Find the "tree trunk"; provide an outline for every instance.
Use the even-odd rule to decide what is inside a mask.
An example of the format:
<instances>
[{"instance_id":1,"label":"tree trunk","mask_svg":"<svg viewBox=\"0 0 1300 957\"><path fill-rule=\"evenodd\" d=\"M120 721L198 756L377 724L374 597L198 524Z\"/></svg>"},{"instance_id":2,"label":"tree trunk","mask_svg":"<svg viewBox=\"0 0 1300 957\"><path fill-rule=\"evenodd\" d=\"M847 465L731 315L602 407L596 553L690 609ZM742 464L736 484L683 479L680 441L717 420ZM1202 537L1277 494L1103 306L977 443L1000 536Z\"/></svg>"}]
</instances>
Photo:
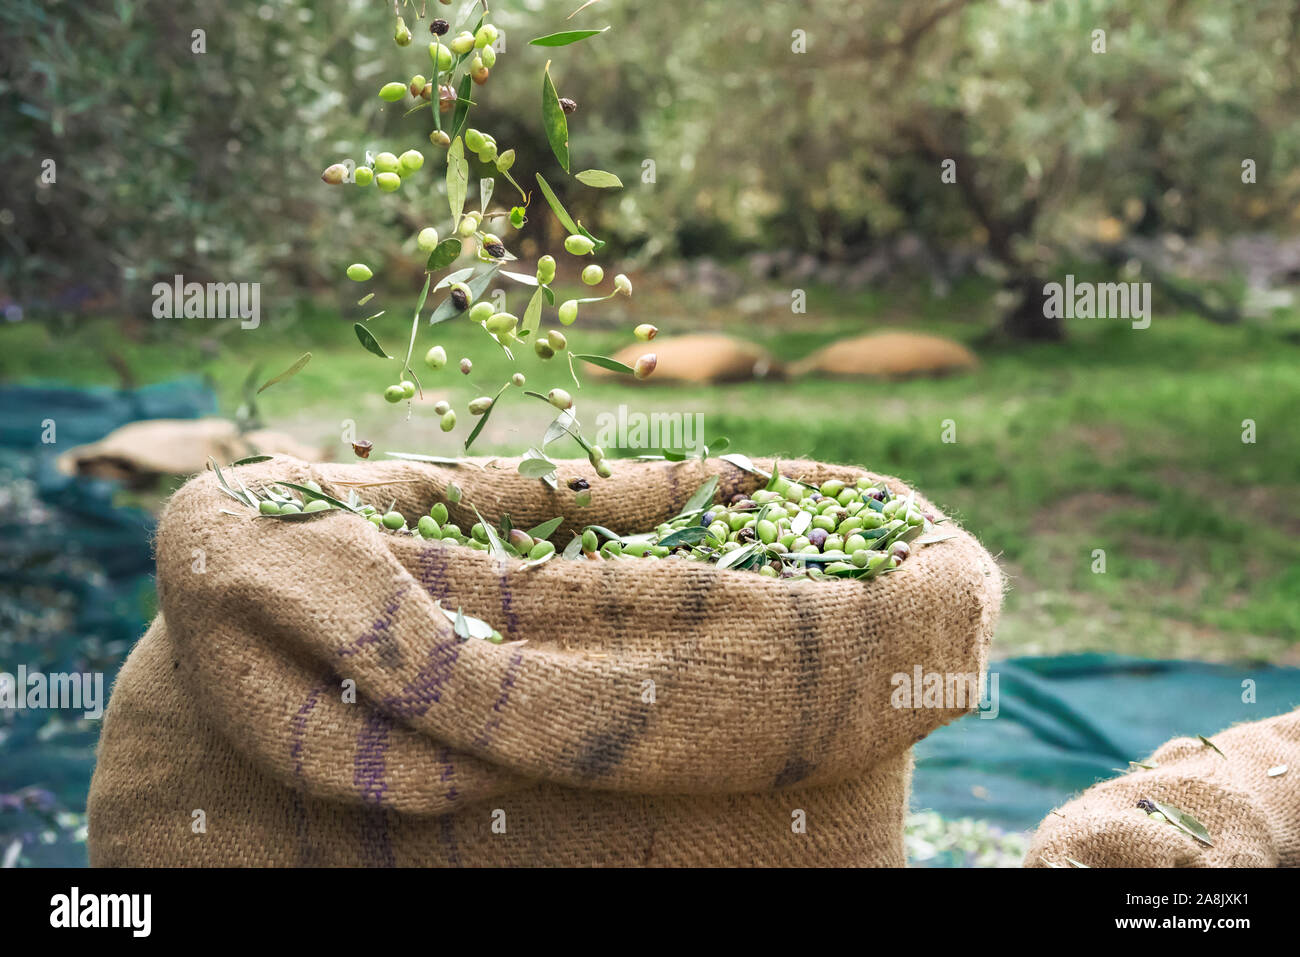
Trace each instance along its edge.
<instances>
[{"instance_id":1,"label":"tree trunk","mask_svg":"<svg viewBox=\"0 0 1300 957\"><path fill-rule=\"evenodd\" d=\"M1015 276L1007 282L1005 288L1016 295L1016 301L1002 318L1001 330L1007 337L1018 340L1059 342L1065 340L1064 327L1060 317L1050 317L1045 314L1043 293L1044 279L1031 275Z\"/></svg>"}]
</instances>

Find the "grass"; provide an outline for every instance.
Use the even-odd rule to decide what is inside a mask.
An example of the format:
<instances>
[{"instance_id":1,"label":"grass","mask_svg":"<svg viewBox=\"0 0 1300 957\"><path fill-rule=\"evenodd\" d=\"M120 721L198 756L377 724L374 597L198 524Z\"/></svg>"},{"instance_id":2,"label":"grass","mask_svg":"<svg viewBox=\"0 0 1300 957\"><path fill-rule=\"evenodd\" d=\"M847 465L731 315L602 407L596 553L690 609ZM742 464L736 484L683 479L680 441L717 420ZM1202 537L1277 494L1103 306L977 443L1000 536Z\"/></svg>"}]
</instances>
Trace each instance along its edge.
<instances>
[{"instance_id":1,"label":"grass","mask_svg":"<svg viewBox=\"0 0 1300 957\"><path fill-rule=\"evenodd\" d=\"M1002 654L1111 649L1141 655L1300 660L1300 351L1293 334L1295 316L1231 329L1157 312L1150 330L1108 320L1076 321L1067 343L980 348L982 366L966 376L908 381L759 381L724 387L628 386L584 374L578 400L589 431L597 413L625 403L634 411L703 412L708 437L726 435L736 451L856 463L912 481L969 527L1001 560L1011 584L997 645ZM267 423L348 461L342 434L347 420L382 450L458 455L469 415L451 439L438 431L431 404L445 396L462 409L472 395L493 393L513 367L464 320L437 327L452 368L422 376L427 393L410 418L380 397L397 369L360 349L350 325L332 309L306 304L265 319L259 330L240 330L236 321L174 320L28 322L4 327L0 379L115 383L124 367L140 383L200 372L210 376L228 413L239 403L240 384L256 361L266 379L309 350L314 359L295 379L264 392L258 404ZM716 327L748 336L793 359L842 336L887 326L928 329L973 342L989 326L989 291L977 282L964 284L947 300L811 288L808 315L790 316L787 291L771 289L772 306L739 319L728 304L701 305L690 291L659 288L638 278L636 298L591 307L567 333L580 351L608 354L627 342L631 323L654 320L664 333ZM515 452L538 441L552 410L542 403L513 394L485 429L473 452ZM409 328L406 304L370 324L389 353L404 354ZM562 360L543 366L529 351L520 361L531 388L574 385ZM477 356L474 375L462 378L453 365L467 351ZM1256 442L1242 443L1245 419L1255 422ZM944 420L956 424L956 442L942 441ZM1097 549L1105 552L1105 573L1093 572ZM425 328L417 356L433 341Z\"/></svg>"}]
</instances>

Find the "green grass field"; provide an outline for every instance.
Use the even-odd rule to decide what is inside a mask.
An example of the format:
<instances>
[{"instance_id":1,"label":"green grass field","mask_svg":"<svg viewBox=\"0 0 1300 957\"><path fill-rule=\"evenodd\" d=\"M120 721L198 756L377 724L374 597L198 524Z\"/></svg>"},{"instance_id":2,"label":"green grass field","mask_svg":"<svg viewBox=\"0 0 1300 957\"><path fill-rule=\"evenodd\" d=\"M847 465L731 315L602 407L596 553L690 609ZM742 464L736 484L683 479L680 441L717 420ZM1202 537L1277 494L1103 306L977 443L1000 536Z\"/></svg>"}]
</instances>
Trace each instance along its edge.
<instances>
[{"instance_id":1,"label":"green grass field","mask_svg":"<svg viewBox=\"0 0 1300 957\"><path fill-rule=\"evenodd\" d=\"M576 399L588 432L598 412L626 403L632 411L703 412L708 437L728 436L733 451L859 464L912 481L978 535L1010 575L1010 591L996 646L1000 654L1111 650L1143 655L1300 662L1300 358L1293 316L1231 329L1157 312L1150 330L1108 320L1077 321L1064 345L980 347L982 367L970 374L932 381L760 381L725 387L630 386L585 375ZM140 384L198 372L210 376L228 413L238 406L240 385L256 362L266 379L309 350L314 358L299 376L262 394L259 408L268 425L327 448L331 457L353 458L341 439L345 419L380 450L456 455L469 429L464 400L494 390L513 369L499 352L490 353L467 322L449 322L436 330L453 361L469 349L479 360L470 378L449 369L422 375L426 393L408 422L404 405L389 406L380 395L398 368L362 350L335 308L306 306L267 317L258 330L241 330L235 320L89 320L5 325L0 370L3 379L117 383L124 366ZM790 360L847 334L885 327L923 329L974 341L989 325L988 290L973 283L945 301L809 289L809 314L793 316L779 306L744 317L638 281L637 297L592 308L566 333L580 351L608 354L627 342L633 322L655 321L663 335L709 327L749 336ZM516 452L539 441L552 409L515 393L494 415L472 452ZM371 323L389 353L405 353L411 301ZM574 386L562 359L543 366L528 350L519 363L533 387ZM461 425L450 438L439 431L431 404L446 396L461 409ZM1105 550L1106 573L1092 572L1095 549ZM1257 442L1241 441L1245 419L1255 422ZM944 419L955 422L956 442L942 442ZM417 355L436 340L423 328Z\"/></svg>"}]
</instances>

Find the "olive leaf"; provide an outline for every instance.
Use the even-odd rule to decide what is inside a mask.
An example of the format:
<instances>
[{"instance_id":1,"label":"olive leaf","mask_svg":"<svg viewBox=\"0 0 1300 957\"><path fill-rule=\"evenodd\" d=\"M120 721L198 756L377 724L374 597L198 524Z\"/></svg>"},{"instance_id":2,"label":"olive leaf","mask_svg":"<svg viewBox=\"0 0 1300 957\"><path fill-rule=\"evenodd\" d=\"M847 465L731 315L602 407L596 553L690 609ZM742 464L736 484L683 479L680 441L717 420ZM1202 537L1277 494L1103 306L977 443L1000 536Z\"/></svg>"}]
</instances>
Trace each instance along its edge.
<instances>
[{"instance_id":1,"label":"olive leaf","mask_svg":"<svg viewBox=\"0 0 1300 957\"><path fill-rule=\"evenodd\" d=\"M618 176L603 170L589 169L575 174L575 179L590 187L597 188L620 188L624 186Z\"/></svg>"},{"instance_id":2,"label":"olive leaf","mask_svg":"<svg viewBox=\"0 0 1300 957\"><path fill-rule=\"evenodd\" d=\"M634 374L633 368L617 360L604 356L585 354L572 354L572 358L593 364L611 371L626 374Z\"/></svg>"},{"instance_id":3,"label":"olive leaf","mask_svg":"<svg viewBox=\"0 0 1300 957\"><path fill-rule=\"evenodd\" d=\"M351 506L325 493L317 491L308 487L280 480L278 484L295 490L303 494L305 500L316 499L324 500L337 509L348 512L356 512Z\"/></svg>"},{"instance_id":4,"label":"olive leaf","mask_svg":"<svg viewBox=\"0 0 1300 957\"><path fill-rule=\"evenodd\" d=\"M500 274L517 282L528 285L535 286L539 285L538 280L533 276L521 273L509 271L502 269Z\"/></svg>"},{"instance_id":5,"label":"olive leaf","mask_svg":"<svg viewBox=\"0 0 1300 957\"><path fill-rule=\"evenodd\" d=\"M587 0L585 2L566 17L565 20L570 19L578 13L595 3L599 0Z\"/></svg>"},{"instance_id":6,"label":"olive leaf","mask_svg":"<svg viewBox=\"0 0 1300 957\"><path fill-rule=\"evenodd\" d=\"M435 601L435 607L453 624L455 633L461 638L489 638L494 630L491 625L480 619L464 615L459 607L455 613L442 607L440 601Z\"/></svg>"},{"instance_id":7,"label":"olive leaf","mask_svg":"<svg viewBox=\"0 0 1300 957\"><path fill-rule=\"evenodd\" d=\"M543 195L561 223L571 233L577 233L579 228L539 171L535 176Z\"/></svg>"},{"instance_id":8,"label":"olive leaf","mask_svg":"<svg viewBox=\"0 0 1300 957\"><path fill-rule=\"evenodd\" d=\"M657 544L670 548L675 548L681 545L695 544L706 539L712 539L714 543L718 542L705 526L695 525L680 529L659 540Z\"/></svg>"},{"instance_id":9,"label":"olive leaf","mask_svg":"<svg viewBox=\"0 0 1300 957\"><path fill-rule=\"evenodd\" d=\"M231 467L255 464L270 460L274 457L270 455L252 455L235 461L231 463Z\"/></svg>"},{"instance_id":10,"label":"olive leaf","mask_svg":"<svg viewBox=\"0 0 1300 957\"><path fill-rule=\"evenodd\" d=\"M354 327L357 337L363 347L372 353L382 358L391 358L380 345L372 333L362 323L355 323Z\"/></svg>"},{"instance_id":11,"label":"olive leaf","mask_svg":"<svg viewBox=\"0 0 1300 957\"><path fill-rule=\"evenodd\" d=\"M245 489L245 494L242 496L234 491L227 482L220 468L213 457L209 456L209 461L220 486L224 492L241 504L253 508L257 508L256 499L249 493Z\"/></svg>"},{"instance_id":12,"label":"olive leaf","mask_svg":"<svg viewBox=\"0 0 1300 957\"><path fill-rule=\"evenodd\" d=\"M600 29L588 29L559 32L529 40L530 45L549 47L556 47L568 45L608 31L611 27L607 26Z\"/></svg>"},{"instance_id":13,"label":"olive leaf","mask_svg":"<svg viewBox=\"0 0 1300 957\"><path fill-rule=\"evenodd\" d=\"M503 393L511 386L508 381L498 392L487 409L480 418L478 422L470 434L467 438L464 446L467 452L480 433L493 412L498 401Z\"/></svg>"},{"instance_id":14,"label":"olive leaf","mask_svg":"<svg viewBox=\"0 0 1300 957\"><path fill-rule=\"evenodd\" d=\"M433 287L433 291L437 291L450 286L455 283L462 281L473 274L476 268L475 266L470 266L453 272L447 275Z\"/></svg>"},{"instance_id":15,"label":"olive leaf","mask_svg":"<svg viewBox=\"0 0 1300 957\"><path fill-rule=\"evenodd\" d=\"M457 504L461 501L462 495L462 491L458 485L454 482L449 482L446 487L444 494L445 499L452 504Z\"/></svg>"},{"instance_id":16,"label":"olive leaf","mask_svg":"<svg viewBox=\"0 0 1300 957\"><path fill-rule=\"evenodd\" d=\"M426 265L426 271L431 272L440 270L451 264L461 255L462 245L460 239L450 238L441 241L430 253Z\"/></svg>"},{"instance_id":17,"label":"olive leaf","mask_svg":"<svg viewBox=\"0 0 1300 957\"><path fill-rule=\"evenodd\" d=\"M495 558L504 559L509 557L509 554L501 541L492 525L486 522L478 511L476 507L471 506L480 523L485 530L488 539L489 551Z\"/></svg>"},{"instance_id":18,"label":"olive leaf","mask_svg":"<svg viewBox=\"0 0 1300 957\"><path fill-rule=\"evenodd\" d=\"M288 379L297 374L310 360L313 355L309 352L299 357L289 368L268 380L259 388L255 394L259 394L271 386Z\"/></svg>"},{"instance_id":19,"label":"olive leaf","mask_svg":"<svg viewBox=\"0 0 1300 957\"><path fill-rule=\"evenodd\" d=\"M548 61L544 70L542 97L542 106L543 120L548 140L554 153L562 168L568 173L570 167L569 152L569 138L566 117L550 75Z\"/></svg>"},{"instance_id":20,"label":"olive leaf","mask_svg":"<svg viewBox=\"0 0 1300 957\"><path fill-rule=\"evenodd\" d=\"M1210 748L1222 757L1226 759L1226 756L1210 739L1203 735L1197 735L1198 739L1202 742L1203 745Z\"/></svg>"},{"instance_id":21,"label":"olive leaf","mask_svg":"<svg viewBox=\"0 0 1300 957\"><path fill-rule=\"evenodd\" d=\"M494 279L499 266L492 266L468 282L472 300L477 300L483 293ZM460 314L461 310L457 310L449 295L432 313L429 320L430 325L439 323L455 317Z\"/></svg>"},{"instance_id":22,"label":"olive leaf","mask_svg":"<svg viewBox=\"0 0 1300 957\"><path fill-rule=\"evenodd\" d=\"M542 305L541 306L542 289L538 288L533 294L529 301L524 313L523 319L517 334L520 338L525 338L530 336L538 330L540 322Z\"/></svg>"},{"instance_id":23,"label":"olive leaf","mask_svg":"<svg viewBox=\"0 0 1300 957\"><path fill-rule=\"evenodd\" d=\"M724 554L715 566L720 570L734 567L753 558L759 551L762 543L755 542Z\"/></svg>"},{"instance_id":24,"label":"olive leaf","mask_svg":"<svg viewBox=\"0 0 1300 957\"><path fill-rule=\"evenodd\" d=\"M479 182L480 190L480 210L486 215L494 189L495 181L492 177L482 177Z\"/></svg>"},{"instance_id":25,"label":"olive leaf","mask_svg":"<svg viewBox=\"0 0 1300 957\"><path fill-rule=\"evenodd\" d=\"M1189 835L1199 842L1209 846L1213 846L1209 833L1203 825L1191 815L1172 805L1153 800L1152 804L1167 820L1171 824Z\"/></svg>"},{"instance_id":26,"label":"olive leaf","mask_svg":"<svg viewBox=\"0 0 1300 957\"><path fill-rule=\"evenodd\" d=\"M562 558L570 560L576 559L582 550L581 535L575 535L564 549L562 553Z\"/></svg>"},{"instance_id":27,"label":"olive leaf","mask_svg":"<svg viewBox=\"0 0 1300 957\"><path fill-rule=\"evenodd\" d=\"M446 182L453 229L462 217L468 184L468 164L464 155L464 146L460 136L455 136L448 150Z\"/></svg>"},{"instance_id":28,"label":"olive leaf","mask_svg":"<svg viewBox=\"0 0 1300 957\"><path fill-rule=\"evenodd\" d=\"M800 509L791 521L790 530L796 537L801 536L807 529L811 523L813 517L811 513Z\"/></svg>"},{"instance_id":29,"label":"olive leaf","mask_svg":"<svg viewBox=\"0 0 1300 957\"><path fill-rule=\"evenodd\" d=\"M1266 773L1268 777L1278 777L1287 773L1289 765L1283 764L1269 768Z\"/></svg>"},{"instance_id":30,"label":"olive leaf","mask_svg":"<svg viewBox=\"0 0 1300 957\"><path fill-rule=\"evenodd\" d=\"M533 457L524 457L516 469L520 475L527 478L540 478L556 471L557 467L554 463L545 458Z\"/></svg>"},{"instance_id":31,"label":"olive leaf","mask_svg":"<svg viewBox=\"0 0 1300 957\"><path fill-rule=\"evenodd\" d=\"M757 469L751 459L747 456L740 453L732 453L718 457L723 461L725 461L749 473L764 476L768 474Z\"/></svg>"},{"instance_id":32,"label":"olive leaf","mask_svg":"<svg viewBox=\"0 0 1300 957\"><path fill-rule=\"evenodd\" d=\"M692 494L677 517L699 510L712 503L713 499L718 487L719 481L718 476L711 476Z\"/></svg>"},{"instance_id":33,"label":"olive leaf","mask_svg":"<svg viewBox=\"0 0 1300 957\"><path fill-rule=\"evenodd\" d=\"M558 516L528 530L527 534L535 540L539 540L548 539L559 527L563 522L563 516Z\"/></svg>"},{"instance_id":34,"label":"olive leaf","mask_svg":"<svg viewBox=\"0 0 1300 957\"><path fill-rule=\"evenodd\" d=\"M472 88L472 76L467 72L462 80L458 90L456 106L453 113L453 136L459 136L465 127L471 103L470 96Z\"/></svg>"}]
</instances>

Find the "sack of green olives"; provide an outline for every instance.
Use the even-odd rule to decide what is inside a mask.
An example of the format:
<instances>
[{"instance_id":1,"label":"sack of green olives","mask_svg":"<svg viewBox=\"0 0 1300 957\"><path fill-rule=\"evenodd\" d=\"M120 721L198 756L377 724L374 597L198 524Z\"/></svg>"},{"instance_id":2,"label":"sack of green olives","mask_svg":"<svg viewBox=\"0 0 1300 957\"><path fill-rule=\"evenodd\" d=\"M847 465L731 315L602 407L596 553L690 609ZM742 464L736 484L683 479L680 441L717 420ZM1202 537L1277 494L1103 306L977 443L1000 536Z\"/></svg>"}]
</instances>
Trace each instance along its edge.
<instances>
[{"instance_id":1,"label":"sack of green olives","mask_svg":"<svg viewBox=\"0 0 1300 957\"><path fill-rule=\"evenodd\" d=\"M156 533L160 615L122 670L106 715L89 806L89 844L95 865L901 865L911 744L973 706L897 702L898 675L981 673L1000 605L1003 579L989 553L921 496L892 479L814 462L621 460L603 481L593 459L558 461L554 483L521 474L519 458L316 466L280 456L212 469L176 492ZM892 544L858 549L854 539L904 541L909 553L899 562ZM798 521L808 544L776 550ZM207 838L190 830L195 807L205 812Z\"/></svg>"}]
</instances>

